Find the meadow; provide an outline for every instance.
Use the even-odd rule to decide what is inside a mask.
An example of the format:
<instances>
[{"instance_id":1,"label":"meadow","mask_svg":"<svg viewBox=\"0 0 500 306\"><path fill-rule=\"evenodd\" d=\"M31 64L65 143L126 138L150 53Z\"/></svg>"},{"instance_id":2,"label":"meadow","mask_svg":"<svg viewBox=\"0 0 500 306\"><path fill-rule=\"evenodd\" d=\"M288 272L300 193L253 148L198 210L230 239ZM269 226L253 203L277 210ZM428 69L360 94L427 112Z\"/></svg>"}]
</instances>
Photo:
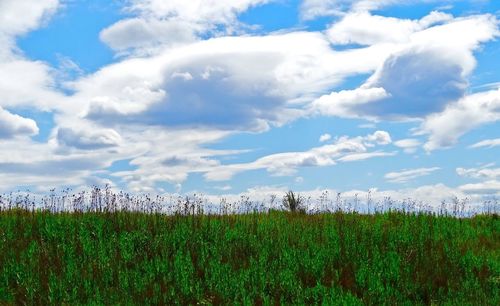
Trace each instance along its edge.
<instances>
[{"instance_id":1,"label":"meadow","mask_svg":"<svg viewBox=\"0 0 500 306\"><path fill-rule=\"evenodd\" d=\"M50 195L43 208L28 208L35 202L25 201L21 204L0 206L0 304L38 305L59 304L78 305L82 304L227 305L321 304L328 305L431 305L500 305L500 220L497 214L481 214L468 218L447 214L390 210L364 214L354 211L306 212L296 207L285 206L294 212L272 209L240 213L212 214L197 212L192 202L179 202L178 213L168 214L153 211L115 210L94 203L93 209L51 210Z\"/></svg>"}]
</instances>

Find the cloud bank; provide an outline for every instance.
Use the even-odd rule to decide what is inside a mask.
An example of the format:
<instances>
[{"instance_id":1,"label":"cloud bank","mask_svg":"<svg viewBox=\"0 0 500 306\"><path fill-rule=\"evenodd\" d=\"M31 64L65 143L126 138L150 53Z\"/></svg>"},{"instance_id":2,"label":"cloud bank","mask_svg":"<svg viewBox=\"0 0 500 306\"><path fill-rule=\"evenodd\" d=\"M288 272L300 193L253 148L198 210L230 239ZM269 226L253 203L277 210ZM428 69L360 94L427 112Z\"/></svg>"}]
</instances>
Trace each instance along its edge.
<instances>
[{"instance_id":1,"label":"cloud bank","mask_svg":"<svg viewBox=\"0 0 500 306\"><path fill-rule=\"evenodd\" d=\"M65 8L58 0L0 1L0 142L4 148L0 162L0 185L11 188L21 185L31 185L43 188L48 185L70 185L111 181L133 191L159 191L163 183L178 186L197 173L206 182L228 180L243 172L265 170L272 176L297 176L303 168L328 167L343 163L397 155L400 150L410 154L452 147L469 131L500 120L500 90L493 89L471 92L469 84L476 65L476 55L484 45L495 40L499 35L497 18L489 13L456 17L447 13L433 11L417 20L385 16L374 12L390 5L412 4L404 1L303 1L299 9L303 23L325 15L332 19L323 31L292 28L275 32L254 32L252 26L240 22L239 15L274 1L264 0L212 1L181 1L131 0L122 7L127 16L102 30L99 38L115 52L114 62L91 73L80 72L73 79L61 78L61 71L45 62L27 58L17 45L17 39L50 23L50 18ZM296 121L331 117L357 119L373 122L412 122L417 125L402 137L384 129L365 135L354 132L348 136L331 132L320 137L321 145L298 150L276 150L245 162L230 162L248 150L210 149L210 147L238 134L262 134ZM388 172L385 179L397 183L405 183L438 170L438 166ZM42 140L33 137L40 134L43 124L20 110L50 112L54 122ZM481 182L457 187L461 192L492 191L498 178L490 175ZM496 147L497 138L474 143L473 148ZM472 170L462 169L458 175L477 180ZM361 85L343 87L353 78L363 78ZM126 164L120 170L115 169L116 164Z\"/></svg>"}]
</instances>

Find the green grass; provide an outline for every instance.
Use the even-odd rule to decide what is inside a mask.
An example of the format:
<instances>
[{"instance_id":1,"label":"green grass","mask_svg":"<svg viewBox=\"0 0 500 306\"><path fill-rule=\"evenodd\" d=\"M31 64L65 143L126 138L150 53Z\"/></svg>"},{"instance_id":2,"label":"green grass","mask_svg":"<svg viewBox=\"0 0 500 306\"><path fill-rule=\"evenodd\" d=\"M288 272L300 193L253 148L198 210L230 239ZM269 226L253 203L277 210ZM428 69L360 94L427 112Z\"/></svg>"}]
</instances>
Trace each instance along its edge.
<instances>
[{"instance_id":1,"label":"green grass","mask_svg":"<svg viewBox=\"0 0 500 306\"><path fill-rule=\"evenodd\" d=\"M500 305L500 219L496 216L478 216L468 219L420 214L389 213L369 215L339 213L310 215L279 212L224 216L166 216L135 213L69 213L55 214L15 210L0 212L0 304L209 304L323 304L342 305L375 304L408 305L412 304L483 305Z\"/></svg>"}]
</instances>

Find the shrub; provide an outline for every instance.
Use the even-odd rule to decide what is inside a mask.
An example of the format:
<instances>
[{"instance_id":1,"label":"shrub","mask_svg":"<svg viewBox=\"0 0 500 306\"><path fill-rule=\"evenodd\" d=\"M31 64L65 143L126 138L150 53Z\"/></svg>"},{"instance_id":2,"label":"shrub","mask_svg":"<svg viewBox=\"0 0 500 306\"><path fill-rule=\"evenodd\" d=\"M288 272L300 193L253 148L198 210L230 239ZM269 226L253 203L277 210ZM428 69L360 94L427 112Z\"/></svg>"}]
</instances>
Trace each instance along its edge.
<instances>
[{"instance_id":1,"label":"shrub","mask_svg":"<svg viewBox=\"0 0 500 306\"><path fill-rule=\"evenodd\" d=\"M304 206L304 198L298 194L296 194L292 191L288 191L283 198L283 206L291 212L296 212L305 213L306 211L305 207Z\"/></svg>"}]
</instances>

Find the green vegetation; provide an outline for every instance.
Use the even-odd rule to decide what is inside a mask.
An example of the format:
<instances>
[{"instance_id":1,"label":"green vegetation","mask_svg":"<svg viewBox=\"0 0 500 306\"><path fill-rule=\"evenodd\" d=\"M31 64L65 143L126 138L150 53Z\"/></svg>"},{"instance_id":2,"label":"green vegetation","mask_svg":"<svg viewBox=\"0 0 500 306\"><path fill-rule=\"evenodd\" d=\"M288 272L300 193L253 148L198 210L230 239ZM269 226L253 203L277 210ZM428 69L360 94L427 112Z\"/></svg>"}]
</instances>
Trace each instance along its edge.
<instances>
[{"instance_id":1,"label":"green vegetation","mask_svg":"<svg viewBox=\"0 0 500 306\"><path fill-rule=\"evenodd\" d=\"M469 219L397 212L369 215L353 213L307 214L272 211L265 213L218 216L171 216L126 212L102 213L66 213L30 212L22 210L0 211L0 304L175 304L305 304L318 303L338 305L375 304L407 305L411 304L500 305L500 219L495 215L474 217Z\"/></svg>"},{"instance_id":2,"label":"green vegetation","mask_svg":"<svg viewBox=\"0 0 500 306\"><path fill-rule=\"evenodd\" d=\"M292 191L288 191L285 195L283 199L283 206L288 210L293 213L298 212L304 213L307 211L306 210L303 203L305 199L298 194L296 194Z\"/></svg>"}]
</instances>

